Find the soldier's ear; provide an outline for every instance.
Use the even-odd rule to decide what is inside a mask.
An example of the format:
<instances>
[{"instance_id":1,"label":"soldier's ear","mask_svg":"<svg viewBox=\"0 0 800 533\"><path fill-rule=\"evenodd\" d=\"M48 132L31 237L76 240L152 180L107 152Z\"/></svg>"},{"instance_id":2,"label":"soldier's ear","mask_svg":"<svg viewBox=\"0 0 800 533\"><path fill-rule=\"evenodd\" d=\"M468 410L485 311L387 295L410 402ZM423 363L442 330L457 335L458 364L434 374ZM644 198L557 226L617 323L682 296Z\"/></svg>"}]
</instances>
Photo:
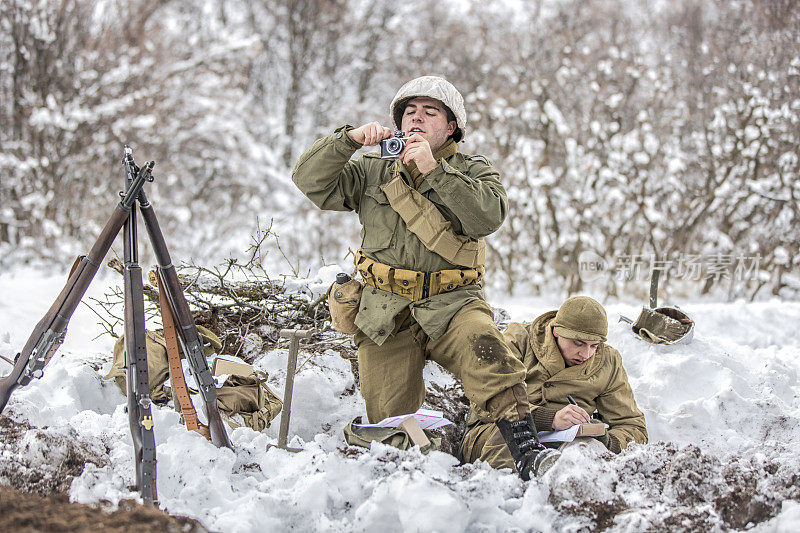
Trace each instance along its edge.
<instances>
[{"instance_id":1,"label":"soldier's ear","mask_svg":"<svg viewBox=\"0 0 800 533\"><path fill-rule=\"evenodd\" d=\"M455 121L449 121L448 123L448 127L447 132L448 136L452 135L456 130L457 128L457 122Z\"/></svg>"}]
</instances>

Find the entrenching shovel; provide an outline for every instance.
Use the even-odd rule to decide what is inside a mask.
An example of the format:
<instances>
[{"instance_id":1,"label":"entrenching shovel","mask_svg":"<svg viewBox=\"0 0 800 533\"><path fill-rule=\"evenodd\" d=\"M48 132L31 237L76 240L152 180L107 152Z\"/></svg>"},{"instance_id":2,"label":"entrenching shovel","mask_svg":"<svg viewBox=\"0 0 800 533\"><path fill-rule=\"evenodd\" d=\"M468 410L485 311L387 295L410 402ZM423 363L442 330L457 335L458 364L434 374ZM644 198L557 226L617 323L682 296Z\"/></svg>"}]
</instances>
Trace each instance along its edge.
<instances>
[{"instance_id":1,"label":"entrenching shovel","mask_svg":"<svg viewBox=\"0 0 800 533\"><path fill-rule=\"evenodd\" d=\"M281 338L288 338L290 341L289 353L287 361L287 371L285 387L277 447L292 452L296 452L303 451L299 448L295 448L287 447L287 441L291 412L291 408L294 378L296 373L297 359L300 339L309 339L317 331L312 328L307 330L289 329L282 329L279 334ZM268 449L274 445L268 445Z\"/></svg>"}]
</instances>

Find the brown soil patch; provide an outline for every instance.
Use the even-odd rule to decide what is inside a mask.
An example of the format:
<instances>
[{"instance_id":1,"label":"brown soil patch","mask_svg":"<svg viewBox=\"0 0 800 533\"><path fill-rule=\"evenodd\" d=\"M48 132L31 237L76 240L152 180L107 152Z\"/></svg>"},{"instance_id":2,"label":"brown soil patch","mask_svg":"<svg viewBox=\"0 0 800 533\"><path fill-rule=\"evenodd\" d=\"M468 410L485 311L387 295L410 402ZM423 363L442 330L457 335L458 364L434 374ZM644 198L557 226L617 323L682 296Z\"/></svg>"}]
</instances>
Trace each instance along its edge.
<instances>
[{"instance_id":1,"label":"brown soil patch","mask_svg":"<svg viewBox=\"0 0 800 533\"><path fill-rule=\"evenodd\" d=\"M154 507L146 507L130 501L121 502L118 510L109 511L82 504L70 503L65 495L59 494L44 497L33 494L27 494L6 486L0 486L0 531L29 532L121 532L135 531L140 533L159 532L203 532L207 531L200 523L193 519L185 517L173 517Z\"/></svg>"}]
</instances>

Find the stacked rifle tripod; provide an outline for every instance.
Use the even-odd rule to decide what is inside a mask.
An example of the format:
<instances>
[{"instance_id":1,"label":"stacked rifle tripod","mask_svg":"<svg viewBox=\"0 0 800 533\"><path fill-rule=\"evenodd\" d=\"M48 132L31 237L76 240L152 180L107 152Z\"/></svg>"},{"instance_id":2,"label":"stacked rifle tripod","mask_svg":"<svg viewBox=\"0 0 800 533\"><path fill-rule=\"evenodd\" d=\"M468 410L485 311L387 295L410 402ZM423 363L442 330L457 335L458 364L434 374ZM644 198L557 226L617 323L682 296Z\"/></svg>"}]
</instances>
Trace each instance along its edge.
<instances>
[{"instance_id":1,"label":"stacked rifle tripod","mask_svg":"<svg viewBox=\"0 0 800 533\"><path fill-rule=\"evenodd\" d=\"M161 298L161 310L172 370L175 357L180 371L178 344L185 356L198 387L208 421L208 426L199 423L187 392L178 398L188 428L196 430L211 440L216 446L232 448L217 406L215 384L203 350L203 344L189 309L153 208L143 190L144 183L153 181L152 170L155 162L150 161L140 168L134 162L130 148L125 145L124 164L126 190L120 194L122 198L88 254L77 258L65 286L43 319L38 323L21 352L16 357L12 371L0 379L0 414L5 407L11 394L17 387L27 385L33 378L41 378L44 368L63 341L68 323L117 235L123 230L124 247L125 357L127 408L133 441L137 488L146 504L157 503L156 476L156 453L148 375L145 326L142 271L138 263L137 211L140 211L157 260L157 275ZM172 373L174 383L183 383L183 373L178 376ZM187 414L194 413L193 428ZM173 349L168 348L172 336Z\"/></svg>"}]
</instances>

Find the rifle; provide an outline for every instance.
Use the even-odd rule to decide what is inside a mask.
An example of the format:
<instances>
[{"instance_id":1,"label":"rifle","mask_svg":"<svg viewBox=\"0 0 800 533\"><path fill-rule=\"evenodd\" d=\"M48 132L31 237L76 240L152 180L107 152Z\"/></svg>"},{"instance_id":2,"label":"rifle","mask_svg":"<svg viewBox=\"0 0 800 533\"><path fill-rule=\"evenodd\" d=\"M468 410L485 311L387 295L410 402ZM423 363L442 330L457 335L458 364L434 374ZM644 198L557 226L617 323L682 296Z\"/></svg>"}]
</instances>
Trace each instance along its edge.
<instances>
[{"instance_id":1,"label":"rifle","mask_svg":"<svg viewBox=\"0 0 800 533\"><path fill-rule=\"evenodd\" d=\"M232 447L216 404L216 391L211 373L204 355L202 342L182 291L155 213L143 190L144 182L152 182L153 161L140 168L135 165L130 147L125 146L124 164L126 189L119 204L87 255L79 257L73 265L67 282L57 299L35 328L21 352L17 354L12 371L0 379L0 414L16 387L28 385L33 378L41 378L44 368L63 341L68 323L114 240L122 228L124 243L125 353L127 408L134 447L137 486L146 504L157 503L156 478L156 455L147 364L142 273L138 265L137 201L157 257L160 285L167 297L171 317L177 325L178 337L200 390L209 423L211 440L217 446Z\"/></svg>"},{"instance_id":2,"label":"rifle","mask_svg":"<svg viewBox=\"0 0 800 533\"><path fill-rule=\"evenodd\" d=\"M182 351L185 355L193 376L199 388L200 395L206 411L211 440L217 447L233 448L226 431L218 409L216 387L203 350L203 342L195 324L181 287L154 210L142 190L139 194L140 210L155 254L158 266L159 287L164 290Z\"/></svg>"},{"instance_id":3,"label":"rifle","mask_svg":"<svg viewBox=\"0 0 800 533\"><path fill-rule=\"evenodd\" d=\"M140 490L144 502L150 504L157 502L156 477L156 449L152 418L146 346L146 337L143 292L142 270L138 262L138 244L136 207L134 204L125 223L123 232L124 290L125 357L126 379L127 409L134 450L136 485ZM131 149L126 146L123 160L126 184L131 183L140 172L133 173Z\"/></svg>"},{"instance_id":4,"label":"rifle","mask_svg":"<svg viewBox=\"0 0 800 533\"><path fill-rule=\"evenodd\" d=\"M13 368L8 376L0 378L0 414L4 410L12 392L18 387L27 385L34 378L41 378L44 366L50 361L55 352L62 343L66 332L67 324L94 277L102 261L120 230L130 215L138 195L146 181L152 181L151 169L153 165L148 163L130 184L99 236L87 255L78 257L72 267L66 284L48 311L36 326L22 350L16 355Z\"/></svg>"}]
</instances>

